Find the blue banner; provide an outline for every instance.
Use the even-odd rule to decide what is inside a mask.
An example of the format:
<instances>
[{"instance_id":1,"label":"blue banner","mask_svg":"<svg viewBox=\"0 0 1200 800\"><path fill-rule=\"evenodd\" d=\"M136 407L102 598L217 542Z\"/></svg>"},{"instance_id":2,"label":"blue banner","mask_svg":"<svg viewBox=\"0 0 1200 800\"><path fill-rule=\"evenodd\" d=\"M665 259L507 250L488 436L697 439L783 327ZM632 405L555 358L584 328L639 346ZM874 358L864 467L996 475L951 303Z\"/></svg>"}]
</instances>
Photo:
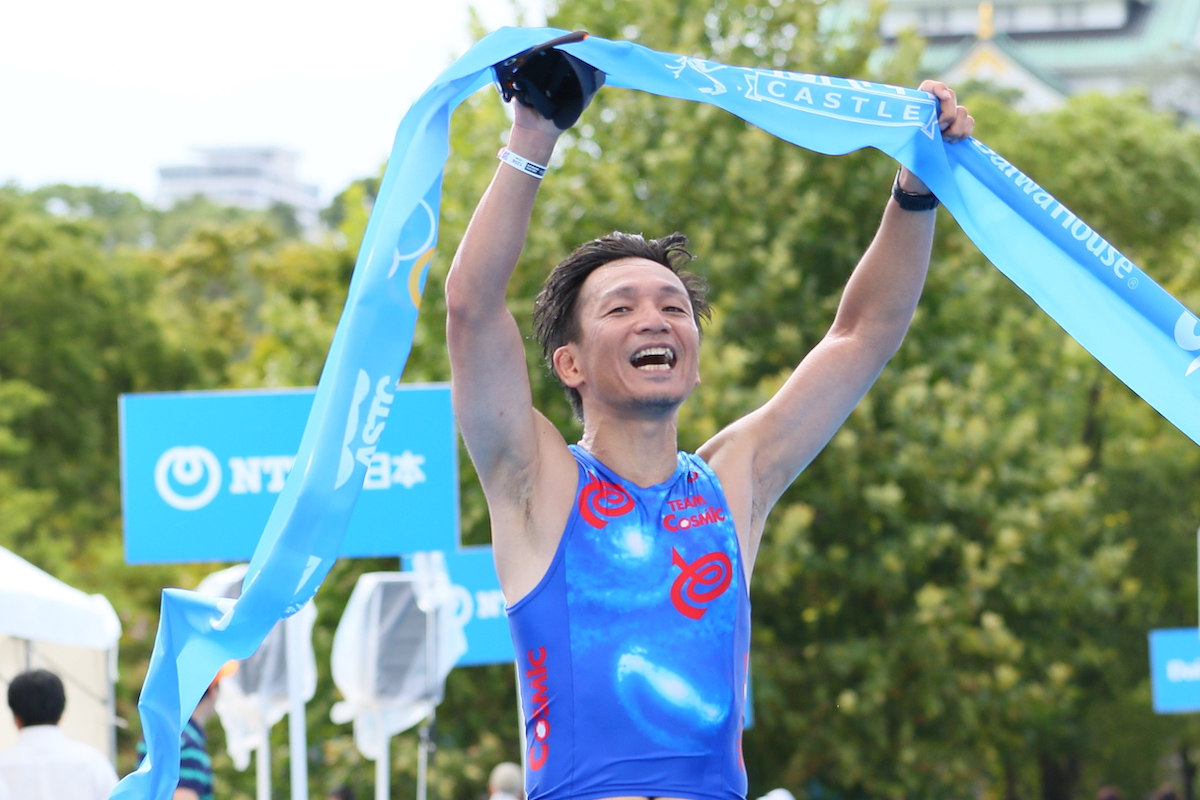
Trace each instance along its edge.
<instances>
[{"instance_id":1,"label":"blue banner","mask_svg":"<svg viewBox=\"0 0 1200 800\"><path fill-rule=\"evenodd\" d=\"M312 389L284 390L183 392L121 395L120 402L122 504L127 563L169 563L249 560L294 462L315 394ZM337 554L344 557L395 556L420 550L455 549L458 538L458 450L448 385L403 384L395 388L390 413L403 423L387 426L367 459L362 493Z\"/></svg>"},{"instance_id":2,"label":"blue banner","mask_svg":"<svg viewBox=\"0 0 1200 800\"><path fill-rule=\"evenodd\" d=\"M127 563L169 563L249 560L254 546L291 469L314 396L313 389L212 391L133 394L120 396L122 483L126 556ZM363 490L339 550L339 557L406 556L418 551L443 552L469 647L458 665L467 666L513 662L513 648L490 546L461 547L458 517L457 443L448 384L401 384L390 407L397 421L383 432L366 470Z\"/></svg>"},{"instance_id":3,"label":"blue banner","mask_svg":"<svg viewBox=\"0 0 1200 800\"><path fill-rule=\"evenodd\" d=\"M448 573L458 598L457 614L463 622L468 649L455 666L473 666L513 662L515 656L506 614L504 598L495 569L492 548L488 546L470 546L463 548L455 546L443 550ZM405 570L412 567L405 558Z\"/></svg>"},{"instance_id":4,"label":"blue banner","mask_svg":"<svg viewBox=\"0 0 1200 800\"><path fill-rule=\"evenodd\" d=\"M139 707L150 754L142 767L119 784L114 797L170 798L177 778L180 728L224 660L249 656L277 619L295 612L313 595L335 558L362 485L370 453L388 421L391 391L410 350L414 323L437 230L442 171L448 155L449 115L467 96L491 82L491 65L564 32L552 29L502 29L482 40L446 70L409 110L399 128L297 459L255 552L242 596L234 605L171 589L164 593L161 625ZM594 37L562 48L605 72L609 85L716 105L789 142L830 155L873 146L908 166L935 192L980 250L1102 363L1193 440L1200 441L1199 331L1197 318L1078 217L992 150L974 139L946 146L938 134L936 100L915 90L860 81L730 66Z\"/></svg>"},{"instance_id":5,"label":"blue banner","mask_svg":"<svg viewBox=\"0 0 1200 800\"><path fill-rule=\"evenodd\" d=\"M1200 711L1200 630L1195 628L1153 630L1149 636L1150 665L1153 705L1154 711L1159 714L1190 713Z\"/></svg>"}]
</instances>

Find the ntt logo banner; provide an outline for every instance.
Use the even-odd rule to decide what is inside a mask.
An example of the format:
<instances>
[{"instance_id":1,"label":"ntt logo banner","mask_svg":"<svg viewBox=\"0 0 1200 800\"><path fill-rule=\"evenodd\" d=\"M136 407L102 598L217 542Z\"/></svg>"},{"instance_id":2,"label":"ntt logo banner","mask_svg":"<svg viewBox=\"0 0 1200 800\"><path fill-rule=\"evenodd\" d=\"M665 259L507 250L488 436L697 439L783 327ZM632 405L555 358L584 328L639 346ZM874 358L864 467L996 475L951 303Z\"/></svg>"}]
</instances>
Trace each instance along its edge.
<instances>
[{"instance_id":1,"label":"ntt logo banner","mask_svg":"<svg viewBox=\"0 0 1200 800\"><path fill-rule=\"evenodd\" d=\"M1200 630L1194 628L1153 630L1149 635L1151 679L1154 711L1160 714L1200 712Z\"/></svg>"},{"instance_id":2,"label":"ntt logo banner","mask_svg":"<svg viewBox=\"0 0 1200 800\"><path fill-rule=\"evenodd\" d=\"M165 563L248 560L292 468L315 392L304 390L158 393L125 395L120 398L122 462L121 467L126 555L128 563ZM347 460L359 460L367 466L362 492L340 554L351 557L385 556L444 548L458 539L457 448L448 385L397 385L382 379L364 383L361 413L371 445L348 450Z\"/></svg>"}]
</instances>

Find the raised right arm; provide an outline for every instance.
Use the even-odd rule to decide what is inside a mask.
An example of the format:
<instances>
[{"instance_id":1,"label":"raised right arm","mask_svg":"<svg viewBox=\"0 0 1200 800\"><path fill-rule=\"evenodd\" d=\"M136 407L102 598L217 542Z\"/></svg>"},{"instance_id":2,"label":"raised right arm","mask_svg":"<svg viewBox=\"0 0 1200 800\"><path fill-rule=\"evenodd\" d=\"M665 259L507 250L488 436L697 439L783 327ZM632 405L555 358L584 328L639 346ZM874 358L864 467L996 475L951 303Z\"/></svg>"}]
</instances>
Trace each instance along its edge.
<instances>
[{"instance_id":1,"label":"raised right arm","mask_svg":"<svg viewBox=\"0 0 1200 800\"><path fill-rule=\"evenodd\" d=\"M506 289L524 245L540 180L501 163L477 207L453 261L446 283L447 331L456 417L482 483L491 498L498 473L529 464L535 455L531 450L535 423L521 334L506 304ZM559 134L555 126L516 103L518 118L511 131L508 149L535 163L547 164Z\"/></svg>"},{"instance_id":2,"label":"raised right arm","mask_svg":"<svg viewBox=\"0 0 1200 800\"><path fill-rule=\"evenodd\" d=\"M541 498L560 494L554 475L575 479L574 469L563 470L570 457L560 433L533 407L522 336L506 302L506 290L525 241L540 180L502 163L477 207L453 261L446 283L447 336L452 375L452 394L457 421L488 501L498 573L508 601L512 603L534 586L550 562L565 518L554 505L541 502ZM516 116L507 149L537 164L547 164L561 130L532 110L514 102Z\"/></svg>"}]
</instances>

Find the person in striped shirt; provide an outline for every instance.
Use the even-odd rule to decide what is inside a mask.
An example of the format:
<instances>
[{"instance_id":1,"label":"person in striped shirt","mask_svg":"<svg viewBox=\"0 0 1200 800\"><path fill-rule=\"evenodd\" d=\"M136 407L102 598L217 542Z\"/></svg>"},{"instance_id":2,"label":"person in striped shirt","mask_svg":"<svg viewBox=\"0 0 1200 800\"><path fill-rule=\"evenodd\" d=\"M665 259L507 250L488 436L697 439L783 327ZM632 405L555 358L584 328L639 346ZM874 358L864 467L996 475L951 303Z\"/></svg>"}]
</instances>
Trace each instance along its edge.
<instances>
[{"instance_id":1,"label":"person in striped shirt","mask_svg":"<svg viewBox=\"0 0 1200 800\"><path fill-rule=\"evenodd\" d=\"M211 757L208 752L205 725L214 714L221 680L235 673L239 664L232 660L222 667L197 705L181 734L181 744L179 782L171 800L213 800L213 778ZM139 746L139 753L144 757L146 750L143 742Z\"/></svg>"}]
</instances>

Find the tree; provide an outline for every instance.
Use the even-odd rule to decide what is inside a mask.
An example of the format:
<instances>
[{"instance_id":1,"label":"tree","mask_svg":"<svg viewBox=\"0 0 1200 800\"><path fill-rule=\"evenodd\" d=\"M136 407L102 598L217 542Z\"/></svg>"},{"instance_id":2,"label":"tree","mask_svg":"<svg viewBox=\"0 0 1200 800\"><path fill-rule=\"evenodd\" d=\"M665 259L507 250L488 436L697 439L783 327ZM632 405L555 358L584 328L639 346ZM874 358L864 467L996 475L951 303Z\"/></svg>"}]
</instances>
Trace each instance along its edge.
<instances>
[{"instance_id":1,"label":"tree","mask_svg":"<svg viewBox=\"0 0 1200 800\"><path fill-rule=\"evenodd\" d=\"M1196 623L1192 533L1200 512L1190 487L1200 471L1198 449L1117 382L983 260L942 211L934 264L910 339L859 409L772 513L755 576L752 669L757 724L744 738L753 794L783 784L801 796L1079 797L1111 781L1133 795L1153 786L1152 764L1165 754L1196 751L1200 726L1148 712L1146 629ZM131 568L122 565L116 475L116 396L125 391L313 384L322 368L379 181L368 177L349 186L323 217L338 228L327 242L299 242L261 216L190 204L155 213L131 196L79 186L0 192L0 541L76 584L112 595L123 619L121 713L128 718L149 651L161 585L192 585L208 566ZM522 326L547 269L578 243L614 229L689 233L719 313L705 338L701 387L681 416L681 443L690 449L766 399L828 327L844 281L873 233L896 165L874 152L831 158L801 151L712 108L608 88L559 147L510 296ZM1133 97L1077 97L1052 114L1022 115L984 92L967 99L981 124L977 132L1196 309L1199 267L1200 137ZM876 59L875 17L847 26L830 25L826 5L811 2L689 5L655 0L563 1L550 24L736 63L914 84L915 44L905 42L889 62ZM440 236L404 380L447 380L441 279L495 162L508 123L494 94L471 97L453 118ZM432 792L440 800L472 800L494 761L519 758L512 674L501 666L454 671L440 712ZM315 752L314 791L349 781L366 793L371 780L347 730L327 721L335 690L325 674L307 720ZM318 664L327 663L334 623L360 571L394 566L384 561L338 563L319 595ZM460 512L465 543L488 542L487 510L464 452ZM576 425L556 384L529 344L535 402L570 436ZM415 780L415 739L407 734L395 746L395 796L406 796ZM249 798L251 779L217 758L222 795ZM282 729L274 743L276 778L284 780L286 753ZM135 730L122 739L127 768Z\"/></svg>"},{"instance_id":2,"label":"tree","mask_svg":"<svg viewBox=\"0 0 1200 800\"><path fill-rule=\"evenodd\" d=\"M1144 499L1142 478L1117 461L1146 449L1149 434L1178 456L1163 478L1177 484L1196 469L1192 445L1154 421L1153 415L1017 292L943 218L933 276L911 339L852 420L773 513L756 578L753 665L759 725L745 737L753 793L782 783L795 790L833 788L849 795L967 795L1075 796L1098 771L1095 717L1144 689L1144 643L1147 587L1156 586L1161 603L1178 604L1190 567L1161 528L1149 535L1129 523L1135 517L1163 525L1195 513L1186 497ZM577 243L614 228L690 232L720 313L706 339L705 382L681 420L681 438L691 447L765 399L827 327L844 280L872 233L894 165L870 153L832 159L797 151L714 109L607 89L559 148L513 288L512 308L526 309L548 267ZM1195 213L1195 134L1152 114L1140 99L1079 98L1054 115L1023 117L981 96L982 137L1007 154L1021 155L1036 141L1038 159L1015 161L1142 263L1181 257ZM602 7L562 3L551 24L636 39L652 47L751 65L771 56L771 66L913 84L908 53L872 70L872 21L847 32L822 30L815 6L767 4L733 8L610 3ZM439 260L443 265L486 181L497 142L477 132L504 130L493 97L475 97L455 117ZM534 401L568 432L573 424L554 382L535 370ZM464 494L464 523L478 539L487 531L480 500ZM436 284L431 280L420 326L441 317ZM1145 196L1103 191L1131 185L1155 187ZM644 31L622 23L649 17L657 23ZM1137 725L1148 732L1158 723L1143 711Z\"/></svg>"}]
</instances>

